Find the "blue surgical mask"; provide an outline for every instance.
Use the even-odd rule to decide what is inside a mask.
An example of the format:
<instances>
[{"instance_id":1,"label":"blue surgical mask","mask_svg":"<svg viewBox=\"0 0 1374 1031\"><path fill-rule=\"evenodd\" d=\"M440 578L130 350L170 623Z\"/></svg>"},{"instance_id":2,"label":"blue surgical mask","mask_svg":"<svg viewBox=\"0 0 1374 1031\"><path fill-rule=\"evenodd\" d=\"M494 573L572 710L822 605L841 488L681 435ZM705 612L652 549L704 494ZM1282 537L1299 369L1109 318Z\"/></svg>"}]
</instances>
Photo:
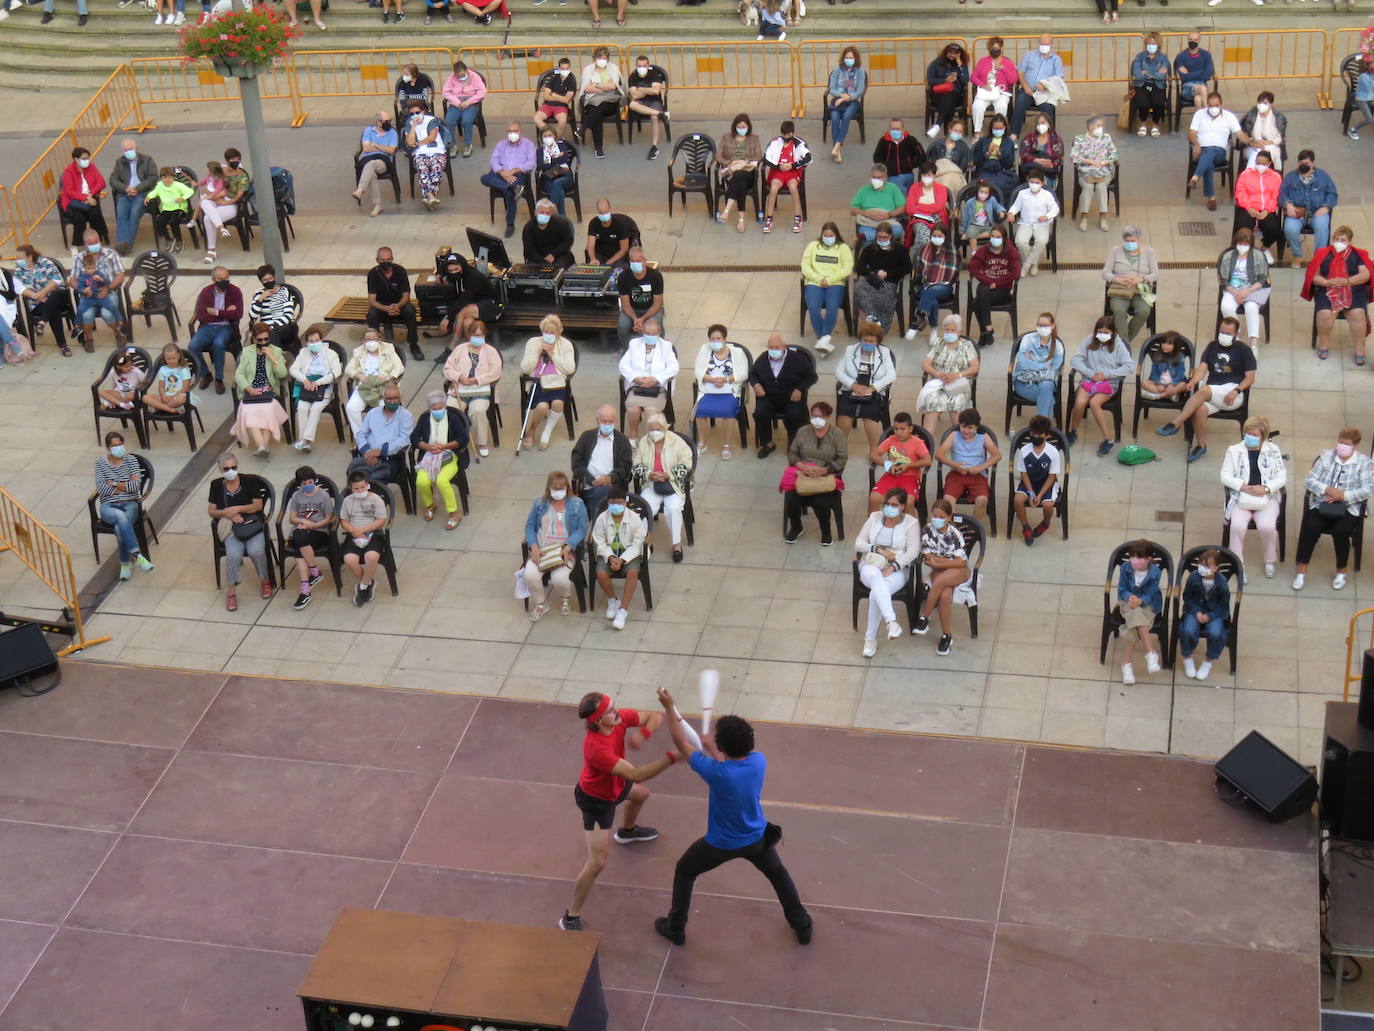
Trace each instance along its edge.
<instances>
[{"instance_id":1,"label":"blue surgical mask","mask_svg":"<svg viewBox=\"0 0 1374 1031\"><path fill-rule=\"evenodd\" d=\"M485 337L475 335L470 336L469 343L471 347L479 348L485 344Z\"/></svg>"},{"instance_id":2,"label":"blue surgical mask","mask_svg":"<svg viewBox=\"0 0 1374 1031\"><path fill-rule=\"evenodd\" d=\"M124 457L126 450L125 445L122 444L110 445L109 452L112 457L119 458Z\"/></svg>"},{"instance_id":3,"label":"blue surgical mask","mask_svg":"<svg viewBox=\"0 0 1374 1031\"><path fill-rule=\"evenodd\" d=\"M1261 440L1258 435L1250 434L1243 435L1243 444L1249 449L1257 449L1261 444Z\"/></svg>"},{"instance_id":4,"label":"blue surgical mask","mask_svg":"<svg viewBox=\"0 0 1374 1031\"><path fill-rule=\"evenodd\" d=\"M317 354L322 350L323 344L319 341L312 341L307 345L309 352Z\"/></svg>"},{"instance_id":5,"label":"blue surgical mask","mask_svg":"<svg viewBox=\"0 0 1374 1031\"><path fill-rule=\"evenodd\" d=\"M86 250L91 253L99 253L103 245L98 242L96 243L86 244Z\"/></svg>"},{"instance_id":6,"label":"blue surgical mask","mask_svg":"<svg viewBox=\"0 0 1374 1031\"><path fill-rule=\"evenodd\" d=\"M1003 239L998 236L989 237L989 244L994 249L1000 248L1003 244Z\"/></svg>"},{"instance_id":7,"label":"blue surgical mask","mask_svg":"<svg viewBox=\"0 0 1374 1031\"><path fill-rule=\"evenodd\" d=\"M844 66L852 68L855 64L855 59L852 57L845 57L843 60Z\"/></svg>"},{"instance_id":8,"label":"blue surgical mask","mask_svg":"<svg viewBox=\"0 0 1374 1031\"><path fill-rule=\"evenodd\" d=\"M826 246L833 246L836 242L836 237L832 235L823 235L821 239L822 244Z\"/></svg>"},{"instance_id":9,"label":"blue surgical mask","mask_svg":"<svg viewBox=\"0 0 1374 1031\"><path fill-rule=\"evenodd\" d=\"M767 352L770 359L774 361L782 360L785 352L781 349L769 348Z\"/></svg>"},{"instance_id":10,"label":"blue surgical mask","mask_svg":"<svg viewBox=\"0 0 1374 1031\"><path fill-rule=\"evenodd\" d=\"M892 243L891 239L883 239L879 238L874 240L881 249L889 249Z\"/></svg>"},{"instance_id":11,"label":"blue surgical mask","mask_svg":"<svg viewBox=\"0 0 1374 1031\"><path fill-rule=\"evenodd\" d=\"M614 434L615 428L614 424L598 424L598 431L600 435L608 437Z\"/></svg>"},{"instance_id":12,"label":"blue surgical mask","mask_svg":"<svg viewBox=\"0 0 1374 1031\"><path fill-rule=\"evenodd\" d=\"M889 135L894 142L899 142L904 138L905 134L903 130L891 129Z\"/></svg>"},{"instance_id":13,"label":"blue surgical mask","mask_svg":"<svg viewBox=\"0 0 1374 1031\"><path fill-rule=\"evenodd\" d=\"M631 261L629 265L630 270L633 274L638 275L644 272L645 268L645 264L642 262L637 262Z\"/></svg>"},{"instance_id":14,"label":"blue surgical mask","mask_svg":"<svg viewBox=\"0 0 1374 1031\"><path fill-rule=\"evenodd\" d=\"M306 484L301 484L298 489L304 494L308 495L313 494L316 490L318 486L314 483L310 483Z\"/></svg>"},{"instance_id":15,"label":"blue surgical mask","mask_svg":"<svg viewBox=\"0 0 1374 1031\"><path fill-rule=\"evenodd\" d=\"M1138 250L1139 245L1137 241L1123 241L1123 248L1128 252L1133 253Z\"/></svg>"},{"instance_id":16,"label":"blue surgical mask","mask_svg":"<svg viewBox=\"0 0 1374 1031\"><path fill-rule=\"evenodd\" d=\"M944 529L947 523L947 519L942 516L931 516L929 521L932 528L938 531Z\"/></svg>"},{"instance_id":17,"label":"blue surgical mask","mask_svg":"<svg viewBox=\"0 0 1374 1031\"><path fill-rule=\"evenodd\" d=\"M890 504L885 504L882 509L884 517L888 519L892 519L898 517L902 509L898 506Z\"/></svg>"},{"instance_id":18,"label":"blue surgical mask","mask_svg":"<svg viewBox=\"0 0 1374 1031\"><path fill-rule=\"evenodd\" d=\"M642 338L643 342L646 347L655 347L659 341L660 338L656 335L644 334Z\"/></svg>"},{"instance_id":19,"label":"blue surgical mask","mask_svg":"<svg viewBox=\"0 0 1374 1031\"><path fill-rule=\"evenodd\" d=\"M1005 129L995 128L991 130L991 135L995 138L1001 138L1005 133Z\"/></svg>"},{"instance_id":20,"label":"blue surgical mask","mask_svg":"<svg viewBox=\"0 0 1374 1031\"><path fill-rule=\"evenodd\" d=\"M948 139L952 142L959 142L963 137L962 132L956 131L948 133Z\"/></svg>"},{"instance_id":21,"label":"blue surgical mask","mask_svg":"<svg viewBox=\"0 0 1374 1031\"><path fill-rule=\"evenodd\" d=\"M598 213L597 218L604 224L610 224L612 217L612 213Z\"/></svg>"},{"instance_id":22,"label":"blue surgical mask","mask_svg":"<svg viewBox=\"0 0 1374 1031\"><path fill-rule=\"evenodd\" d=\"M134 161L137 157L137 153L136 149L123 150L123 155L127 160Z\"/></svg>"},{"instance_id":23,"label":"blue surgical mask","mask_svg":"<svg viewBox=\"0 0 1374 1031\"><path fill-rule=\"evenodd\" d=\"M614 516L619 516L624 514L626 507L623 503L612 502L607 505L608 512Z\"/></svg>"},{"instance_id":24,"label":"blue surgical mask","mask_svg":"<svg viewBox=\"0 0 1374 1031\"><path fill-rule=\"evenodd\" d=\"M953 332L943 332L943 340L947 343L955 343L958 339L958 334Z\"/></svg>"},{"instance_id":25,"label":"blue surgical mask","mask_svg":"<svg viewBox=\"0 0 1374 1031\"><path fill-rule=\"evenodd\" d=\"M28 264L27 260L19 257L16 261L16 268L22 270L28 268Z\"/></svg>"},{"instance_id":26,"label":"blue surgical mask","mask_svg":"<svg viewBox=\"0 0 1374 1031\"><path fill-rule=\"evenodd\" d=\"M874 343L860 343L860 349L865 353L872 353L876 351L877 345Z\"/></svg>"},{"instance_id":27,"label":"blue surgical mask","mask_svg":"<svg viewBox=\"0 0 1374 1031\"><path fill-rule=\"evenodd\" d=\"M1151 43L1146 45L1146 52L1152 55L1158 52L1158 45Z\"/></svg>"},{"instance_id":28,"label":"blue surgical mask","mask_svg":"<svg viewBox=\"0 0 1374 1031\"><path fill-rule=\"evenodd\" d=\"M748 135L749 130L747 126L737 126L735 130L737 135L743 137Z\"/></svg>"},{"instance_id":29,"label":"blue surgical mask","mask_svg":"<svg viewBox=\"0 0 1374 1031\"><path fill-rule=\"evenodd\" d=\"M550 222L551 216L546 213L541 212L536 214L536 222L541 226L545 226Z\"/></svg>"}]
</instances>

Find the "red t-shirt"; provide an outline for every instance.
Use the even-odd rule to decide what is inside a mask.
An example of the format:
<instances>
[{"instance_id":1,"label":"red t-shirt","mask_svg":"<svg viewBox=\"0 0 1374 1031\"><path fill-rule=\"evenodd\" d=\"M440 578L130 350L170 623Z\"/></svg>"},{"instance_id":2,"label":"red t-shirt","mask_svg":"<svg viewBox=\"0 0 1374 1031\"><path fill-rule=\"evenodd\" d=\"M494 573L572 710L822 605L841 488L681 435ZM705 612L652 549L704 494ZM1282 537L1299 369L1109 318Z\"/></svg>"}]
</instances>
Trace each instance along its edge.
<instances>
[{"instance_id":1,"label":"red t-shirt","mask_svg":"<svg viewBox=\"0 0 1374 1031\"><path fill-rule=\"evenodd\" d=\"M621 721L608 735L597 731L588 731L583 741L584 767L579 779L579 786L588 795L608 801L616 801L624 789L624 779L610 772L626 754L625 737L627 730L641 725L641 716L636 710L620 708Z\"/></svg>"}]
</instances>

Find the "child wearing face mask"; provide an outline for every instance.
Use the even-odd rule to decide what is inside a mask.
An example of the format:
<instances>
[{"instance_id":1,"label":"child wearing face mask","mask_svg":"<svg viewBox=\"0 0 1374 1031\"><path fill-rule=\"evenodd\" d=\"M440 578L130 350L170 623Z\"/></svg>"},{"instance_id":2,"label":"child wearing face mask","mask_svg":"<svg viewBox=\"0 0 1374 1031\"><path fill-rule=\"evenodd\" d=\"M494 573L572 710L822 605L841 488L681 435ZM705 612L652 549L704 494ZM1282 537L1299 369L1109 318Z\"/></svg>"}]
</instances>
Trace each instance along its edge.
<instances>
[{"instance_id":1,"label":"child wearing face mask","mask_svg":"<svg viewBox=\"0 0 1374 1031\"><path fill-rule=\"evenodd\" d=\"M937 656L949 655L952 645L951 622L954 590L970 579L967 553L963 533L954 522L953 507L942 497L931 505L930 518L921 535L922 560L928 585L920 614L911 628L912 635L925 636L929 631L929 616L938 609L941 633L936 650Z\"/></svg>"},{"instance_id":2,"label":"child wearing face mask","mask_svg":"<svg viewBox=\"0 0 1374 1031\"><path fill-rule=\"evenodd\" d=\"M960 236L974 246L980 246L985 243L993 228L1002 224L1006 217L1006 209L997 193L986 180L979 180L971 195L963 202L960 218Z\"/></svg>"},{"instance_id":3,"label":"child wearing face mask","mask_svg":"<svg viewBox=\"0 0 1374 1031\"><path fill-rule=\"evenodd\" d=\"M1132 543L1118 573L1117 595L1124 647L1121 684L1129 686L1136 682L1132 661L1138 643L1145 648L1147 671L1152 674L1160 672L1161 666L1158 641L1151 632L1155 619L1163 610L1163 598L1161 588L1161 567L1150 560L1153 549L1149 542L1142 539Z\"/></svg>"},{"instance_id":4,"label":"child wearing face mask","mask_svg":"<svg viewBox=\"0 0 1374 1031\"><path fill-rule=\"evenodd\" d=\"M1220 554L1216 549L1206 549L1199 558L1197 568L1186 579L1182 594L1182 616L1179 627L1179 650L1184 655L1184 675L1203 681L1209 677L1214 662L1220 657L1228 642L1230 617L1230 599L1227 578L1219 570ZM1205 660L1195 667L1194 656L1203 635L1206 639Z\"/></svg>"}]
</instances>

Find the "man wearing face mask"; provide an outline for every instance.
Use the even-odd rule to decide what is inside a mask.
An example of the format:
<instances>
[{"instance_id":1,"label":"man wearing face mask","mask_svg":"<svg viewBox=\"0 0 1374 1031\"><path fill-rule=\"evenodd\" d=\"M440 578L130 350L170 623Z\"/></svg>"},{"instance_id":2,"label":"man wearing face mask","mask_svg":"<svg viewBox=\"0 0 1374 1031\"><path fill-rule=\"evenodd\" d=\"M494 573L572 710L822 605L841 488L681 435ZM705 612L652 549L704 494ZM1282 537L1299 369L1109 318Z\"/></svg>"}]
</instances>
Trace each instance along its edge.
<instances>
[{"instance_id":1,"label":"man wearing face mask","mask_svg":"<svg viewBox=\"0 0 1374 1031\"><path fill-rule=\"evenodd\" d=\"M1240 407L1256 376L1257 364L1253 350L1239 336L1239 322L1234 316L1221 319L1217 338L1204 349L1189 380L1189 387L1193 390L1180 414L1156 430L1157 435L1168 436L1178 433L1186 421L1192 421L1195 444L1186 457L1188 462L1194 462L1207 453L1206 438L1206 423L1209 416L1220 411L1233 411ZM1202 386L1204 376L1207 382Z\"/></svg>"},{"instance_id":2,"label":"man wearing face mask","mask_svg":"<svg viewBox=\"0 0 1374 1031\"><path fill-rule=\"evenodd\" d=\"M906 193L893 178L889 178L887 165L875 163L871 170L869 180L855 194L851 201L850 212L855 218L858 237L857 242L872 242L875 238L877 226L901 218L906 212ZM907 175L908 187L913 176Z\"/></svg>"},{"instance_id":3,"label":"man wearing face mask","mask_svg":"<svg viewBox=\"0 0 1374 1031\"><path fill-rule=\"evenodd\" d=\"M526 224L522 232L524 260L531 263L567 267L574 264L573 245L573 230L570 222L560 214L556 213L554 204L546 198L536 202L534 218Z\"/></svg>"},{"instance_id":4,"label":"man wearing face mask","mask_svg":"<svg viewBox=\"0 0 1374 1031\"><path fill-rule=\"evenodd\" d=\"M157 183L159 177L157 164L151 156L139 153L134 138L125 138L121 144L121 155L111 170L108 181L114 197L116 218L116 252L121 255L129 254L137 234L140 220L145 211L146 195Z\"/></svg>"},{"instance_id":5,"label":"man wearing face mask","mask_svg":"<svg viewBox=\"0 0 1374 1031\"><path fill-rule=\"evenodd\" d=\"M774 333L769 337L766 350L755 359L749 373L749 382L756 399L754 415L755 433L759 459L764 459L777 448L772 439L774 418L781 418L788 441L808 420L805 402L805 394L817 381L815 361L799 348L787 345L782 335Z\"/></svg>"},{"instance_id":6,"label":"man wearing face mask","mask_svg":"<svg viewBox=\"0 0 1374 1031\"><path fill-rule=\"evenodd\" d=\"M352 195L361 203L364 193L368 194L372 205L369 214L374 217L381 213L382 208L379 178L395 171L395 153L399 144L399 136L392 123L392 116L385 112L377 112L373 124L364 129L361 135L359 152L355 159L357 186Z\"/></svg>"},{"instance_id":7,"label":"man wearing face mask","mask_svg":"<svg viewBox=\"0 0 1374 1031\"><path fill-rule=\"evenodd\" d=\"M399 324L406 328L411 358L422 361L424 355L418 344L418 328L416 311L411 299L411 288L406 268L394 263L392 249L382 246L376 253L377 264L367 274L368 303L367 324L371 329L379 329L384 322L394 329Z\"/></svg>"},{"instance_id":8,"label":"man wearing face mask","mask_svg":"<svg viewBox=\"0 0 1374 1031\"><path fill-rule=\"evenodd\" d=\"M597 426L581 434L572 449L571 464L574 482L582 485L582 497L589 511L597 510L605 502L612 487L627 489L631 481L633 458L633 451L629 438L617 429L617 410L612 405L603 405L596 414Z\"/></svg>"},{"instance_id":9,"label":"man wearing face mask","mask_svg":"<svg viewBox=\"0 0 1374 1031\"><path fill-rule=\"evenodd\" d=\"M1194 168L1189 180L1189 187L1196 186L1201 179L1209 211L1217 210L1213 179L1215 171L1226 163L1229 145L1233 136L1240 133L1240 125L1234 114L1223 108L1220 93L1210 92L1207 107L1195 113L1190 124L1189 132Z\"/></svg>"},{"instance_id":10,"label":"man wearing face mask","mask_svg":"<svg viewBox=\"0 0 1374 1031\"><path fill-rule=\"evenodd\" d=\"M659 154L658 145L662 122L669 119L666 103L667 75L661 67L651 64L647 56L640 54L635 59L636 66L629 80L629 111L651 119L651 144L647 156L648 160L655 160Z\"/></svg>"},{"instance_id":11,"label":"man wearing face mask","mask_svg":"<svg viewBox=\"0 0 1374 1031\"><path fill-rule=\"evenodd\" d=\"M968 271L971 279L977 282L973 303L973 312L980 329L979 348L990 346L996 341L991 325L991 307L1009 302L1014 285L1021 276L1021 263L1018 251L1006 243L1006 232L1002 226L995 226L988 235L988 242L973 252L968 261Z\"/></svg>"},{"instance_id":12,"label":"man wearing face mask","mask_svg":"<svg viewBox=\"0 0 1374 1031\"><path fill-rule=\"evenodd\" d=\"M575 155L570 145L557 138L552 127L541 130L540 135L541 145L537 153L536 170L536 194L541 197L546 196L553 202L560 216L566 216L565 205L565 194L574 188L573 166Z\"/></svg>"},{"instance_id":13,"label":"man wearing face mask","mask_svg":"<svg viewBox=\"0 0 1374 1031\"><path fill-rule=\"evenodd\" d=\"M1019 81L1010 127L1013 135L1019 138L1027 112L1033 108L1047 117L1052 125L1056 108L1056 98L1062 92L1065 69L1061 57L1053 50L1053 34L1045 33L1039 37L1037 48L1024 55L1018 65ZM1036 101L1034 93L1049 94L1043 101Z\"/></svg>"},{"instance_id":14,"label":"man wearing face mask","mask_svg":"<svg viewBox=\"0 0 1374 1031\"><path fill-rule=\"evenodd\" d=\"M559 59L557 68L546 71L541 76L536 88L539 106L533 118L537 130L542 133L551 121L556 138L562 140L567 133L570 113L577 89L577 80L571 69L570 58L564 57Z\"/></svg>"},{"instance_id":15,"label":"man wearing face mask","mask_svg":"<svg viewBox=\"0 0 1374 1031\"><path fill-rule=\"evenodd\" d=\"M1324 170L1316 166L1314 150L1306 149L1299 152L1297 168L1284 175L1279 194L1279 202L1283 217L1283 231L1290 254L1290 268L1300 268L1303 263L1303 250L1302 237L1304 230L1311 230L1314 242L1314 252L1325 248L1330 241L1331 214L1338 201L1338 192L1332 177Z\"/></svg>"},{"instance_id":16,"label":"man wearing face mask","mask_svg":"<svg viewBox=\"0 0 1374 1031\"><path fill-rule=\"evenodd\" d=\"M1215 76L1215 67L1211 53L1200 46L1200 33L1196 30L1189 33L1185 50L1180 52L1173 62L1180 93L1186 103L1198 108L1205 107L1207 93Z\"/></svg>"},{"instance_id":17,"label":"man wearing face mask","mask_svg":"<svg viewBox=\"0 0 1374 1031\"><path fill-rule=\"evenodd\" d=\"M382 404L368 411L355 438L357 456L349 463L348 473L361 469L371 481L396 482L405 474L405 458L415 426L415 418L402 406L399 386L393 382L387 384L382 393Z\"/></svg>"},{"instance_id":18,"label":"man wearing face mask","mask_svg":"<svg viewBox=\"0 0 1374 1031\"><path fill-rule=\"evenodd\" d=\"M481 177L480 182L502 198L505 206L506 221L505 238L511 238L515 232L515 218L520 196L526 192L536 164L536 152L534 143L522 136L521 124L516 120L508 124L506 138L494 146L490 162L490 171Z\"/></svg>"},{"instance_id":19,"label":"man wearing face mask","mask_svg":"<svg viewBox=\"0 0 1374 1031\"><path fill-rule=\"evenodd\" d=\"M888 130L878 141L873 152L873 163L883 165L886 173L885 178L896 185L902 192L904 197L914 181L916 171L925 159L924 151L916 137L905 130L903 118L892 118Z\"/></svg>"},{"instance_id":20,"label":"man wearing face mask","mask_svg":"<svg viewBox=\"0 0 1374 1031\"><path fill-rule=\"evenodd\" d=\"M613 212L609 200L603 197L596 200L596 214L588 224L586 248L586 256L589 264L623 267L627 260L629 249L638 237L638 227L632 219L625 215Z\"/></svg>"},{"instance_id":21,"label":"man wearing face mask","mask_svg":"<svg viewBox=\"0 0 1374 1031\"><path fill-rule=\"evenodd\" d=\"M231 283L228 269L221 266L212 270L210 284L202 289L197 297L194 318L200 326L191 337L188 348L200 377L198 388L205 391L211 383L211 369L203 353L209 348L213 359L213 376L216 393L223 394L225 390L223 379L225 354L236 329L244 314L243 298L240 289Z\"/></svg>"},{"instance_id":22,"label":"man wearing face mask","mask_svg":"<svg viewBox=\"0 0 1374 1031\"><path fill-rule=\"evenodd\" d=\"M629 252L628 273L623 270L618 279L619 304L620 310L617 334L622 349L627 347L632 337L642 334L649 320L654 318L662 329L662 314L664 306L664 279L660 271L648 267L642 248L635 246Z\"/></svg>"}]
</instances>

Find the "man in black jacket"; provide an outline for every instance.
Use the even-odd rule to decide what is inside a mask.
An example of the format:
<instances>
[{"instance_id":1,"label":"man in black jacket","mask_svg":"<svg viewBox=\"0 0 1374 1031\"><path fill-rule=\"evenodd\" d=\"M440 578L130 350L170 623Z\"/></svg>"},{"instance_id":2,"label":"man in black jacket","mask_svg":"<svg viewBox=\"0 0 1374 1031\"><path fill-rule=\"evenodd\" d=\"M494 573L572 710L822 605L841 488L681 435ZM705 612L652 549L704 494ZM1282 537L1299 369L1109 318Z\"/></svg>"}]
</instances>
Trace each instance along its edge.
<instances>
[{"instance_id":1,"label":"man in black jacket","mask_svg":"<svg viewBox=\"0 0 1374 1031\"><path fill-rule=\"evenodd\" d=\"M804 393L817 382L815 362L806 352L794 346L787 346L781 334L773 334L768 341L766 351L756 358L750 370L749 381L757 400L754 415L758 458L765 459L776 448L772 440L772 418L782 417L789 441L796 430L808 421L803 399Z\"/></svg>"},{"instance_id":2,"label":"man in black jacket","mask_svg":"<svg viewBox=\"0 0 1374 1031\"><path fill-rule=\"evenodd\" d=\"M159 167L153 158L138 151L136 141L128 137L120 143L122 152L111 171L107 181L114 200L116 217L116 252L121 255L129 255L137 233L140 221L145 211L146 197L159 180Z\"/></svg>"},{"instance_id":3,"label":"man in black jacket","mask_svg":"<svg viewBox=\"0 0 1374 1031\"><path fill-rule=\"evenodd\" d=\"M522 234L524 260L530 263L563 267L571 266L575 261L573 253L574 232L570 221L557 213L553 202L544 197L535 204L535 217L525 224Z\"/></svg>"},{"instance_id":4,"label":"man in black jacket","mask_svg":"<svg viewBox=\"0 0 1374 1031\"><path fill-rule=\"evenodd\" d=\"M925 159L924 151L915 137L906 132L902 118L892 118L888 131L878 140L873 153L873 161L887 167L888 180L899 186L906 194L914 183L916 173Z\"/></svg>"},{"instance_id":5,"label":"man in black jacket","mask_svg":"<svg viewBox=\"0 0 1374 1031\"><path fill-rule=\"evenodd\" d=\"M585 485L582 498L590 517L604 502L612 486L630 489L632 472L632 453L629 439L617 429L617 412L613 406L603 405L597 412L597 428L583 432L573 447L571 460L573 479Z\"/></svg>"}]
</instances>

